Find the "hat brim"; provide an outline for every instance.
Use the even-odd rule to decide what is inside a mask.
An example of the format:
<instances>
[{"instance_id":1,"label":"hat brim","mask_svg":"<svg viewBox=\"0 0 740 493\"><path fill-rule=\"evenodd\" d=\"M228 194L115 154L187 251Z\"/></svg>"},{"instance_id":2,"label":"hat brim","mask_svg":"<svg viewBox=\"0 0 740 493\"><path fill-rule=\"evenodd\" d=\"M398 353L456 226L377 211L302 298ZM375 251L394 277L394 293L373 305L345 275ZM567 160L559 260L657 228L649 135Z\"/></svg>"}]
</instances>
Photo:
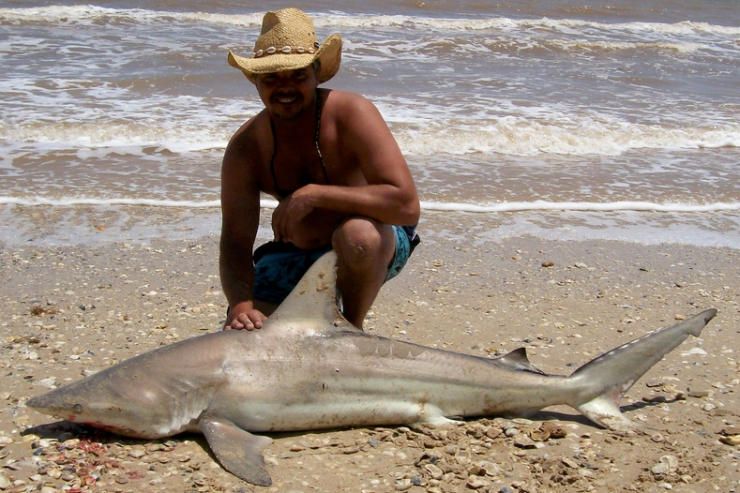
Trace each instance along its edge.
<instances>
[{"instance_id":1,"label":"hat brim","mask_svg":"<svg viewBox=\"0 0 740 493\"><path fill-rule=\"evenodd\" d=\"M340 67L342 42L340 35L334 34L329 36L314 54L288 54L278 53L257 58L248 58L237 55L230 51L228 55L228 63L235 68L240 69L249 80L254 83L258 74L262 74L301 69L310 65L316 60L320 60L320 71L317 77L319 83L325 82L333 77Z\"/></svg>"}]
</instances>

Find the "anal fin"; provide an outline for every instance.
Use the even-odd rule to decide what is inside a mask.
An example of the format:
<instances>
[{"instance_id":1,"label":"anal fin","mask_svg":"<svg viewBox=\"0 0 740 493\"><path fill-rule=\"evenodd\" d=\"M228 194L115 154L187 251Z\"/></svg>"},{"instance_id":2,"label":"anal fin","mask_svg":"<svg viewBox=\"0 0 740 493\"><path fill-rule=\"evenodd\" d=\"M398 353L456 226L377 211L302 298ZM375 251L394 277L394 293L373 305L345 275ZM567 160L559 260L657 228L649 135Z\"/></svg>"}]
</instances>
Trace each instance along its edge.
<instances>
[{"instance_id":1,"label":"anal fin","mask_svg":"<svg viewBox=\"0 0 740 493\"><path fill-rule=\"evenodd\" d=\"M199 419L199 426L214 454L222 466L228 471L247 482L261 486L268 486L272 484L270 476L265 467L264 458L261 451L272 443L272 439L262 436L254 435L240 428L228 420L211 416L204 416Z\"/></svg>"}]
</instances>

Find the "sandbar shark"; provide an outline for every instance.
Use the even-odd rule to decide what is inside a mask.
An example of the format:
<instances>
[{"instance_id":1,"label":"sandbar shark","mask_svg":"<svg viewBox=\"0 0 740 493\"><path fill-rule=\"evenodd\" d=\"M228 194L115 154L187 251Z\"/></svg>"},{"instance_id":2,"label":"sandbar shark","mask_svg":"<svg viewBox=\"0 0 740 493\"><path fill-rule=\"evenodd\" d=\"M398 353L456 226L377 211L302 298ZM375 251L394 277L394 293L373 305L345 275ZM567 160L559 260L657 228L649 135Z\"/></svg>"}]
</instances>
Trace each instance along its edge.
<instances>
[{"instance_id":1,"label":"sandbar shark","mask_svg":"<svg viewBox=\"0 0 740 493\"><path fill-rule=\"evenodd\" d=\"M529 362L522 348L498 358L479 357L371 335L350 324L337 309L335 254L331 251L318 260L260 330L215 332L189 339L139 355L86 378L28 400L27 405L45 414L133 437L155 439L189 431L201 431L222 467L245 481L266 487L272 483L261 452L273 441L257 433L349 427L426 423L442 425L459 416L527 415L550 405L567 404L577 409L594 422L614 431L629 431L635 426L619 409L620 397L652 366L690 335L699 336L704 326L715 316L717 310L707 310L672 326L654 331L597 357L568 376L546 375Z\"/></svg>"}]
</instances>

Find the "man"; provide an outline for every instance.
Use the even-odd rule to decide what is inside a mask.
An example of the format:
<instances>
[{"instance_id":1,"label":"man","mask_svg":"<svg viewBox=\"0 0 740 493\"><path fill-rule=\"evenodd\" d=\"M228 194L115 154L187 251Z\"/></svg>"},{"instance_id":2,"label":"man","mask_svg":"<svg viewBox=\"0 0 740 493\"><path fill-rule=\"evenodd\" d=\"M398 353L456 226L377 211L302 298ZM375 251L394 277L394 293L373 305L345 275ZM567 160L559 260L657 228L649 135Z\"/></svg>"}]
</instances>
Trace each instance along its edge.
<instances>
[{"instance_id":1,"label":"man","mask_svg":"<svg viewBox=\"0 0 740 493\"><path fill-rule=\"evenodd\" d=\"M251 58L241 57L229 52L228 63L241 70L256 87L265 109L241 126L228 143L222 166L222 230L220 246L220 274L229 309L224 329L259 329L272 308L285 297L313 261L332 248L338 253L337 284L346 318L359 328L383 283L400 271L418 240L414 232L420 213L419 200L411 174L397 144L376 107L358 94L317 88L336 74L341 58L341 36L333 35L319 46L310 17L296 8L267 12ZM260 192L271 195L280 201L272 216L273 241L252 252L259 222Z\"/></svg>"}]
</instances>

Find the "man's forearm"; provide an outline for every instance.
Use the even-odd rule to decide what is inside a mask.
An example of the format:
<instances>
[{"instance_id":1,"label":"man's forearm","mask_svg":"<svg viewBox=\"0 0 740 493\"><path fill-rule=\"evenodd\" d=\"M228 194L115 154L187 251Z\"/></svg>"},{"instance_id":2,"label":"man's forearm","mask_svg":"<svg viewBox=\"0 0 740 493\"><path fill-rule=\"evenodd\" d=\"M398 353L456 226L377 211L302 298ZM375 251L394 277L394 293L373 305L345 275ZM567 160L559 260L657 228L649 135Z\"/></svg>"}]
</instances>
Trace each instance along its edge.
<instances>
[{"instance_id":1,"label":"man's forearm","mask_svg":"<svg viewBox=\"0 0 740 493\"><path fill-rule=\"evenodd\" d=\"M238 303L246 301L253 301L253 290L255 274L252 259L251 251L247 254L238 254L233 251L224 251L223 248L219 259L220 275L223 291L231 308Z\"/></svg>"},{"instance_id":2,"label":"man's forearm","mask_svg":"<svg viewBox=\"0 0 740 493\"><path fill-rule=\"evenodd\" d=\"M316 207L348 214L369 217L383 223L402 225L415 225L419 219L419 203L415 193L405 192L392 185L367 185L359 187L352 186L320 185L313 185L312 193L316 194L314 203Z\"/></svg>"}]
</instances>

